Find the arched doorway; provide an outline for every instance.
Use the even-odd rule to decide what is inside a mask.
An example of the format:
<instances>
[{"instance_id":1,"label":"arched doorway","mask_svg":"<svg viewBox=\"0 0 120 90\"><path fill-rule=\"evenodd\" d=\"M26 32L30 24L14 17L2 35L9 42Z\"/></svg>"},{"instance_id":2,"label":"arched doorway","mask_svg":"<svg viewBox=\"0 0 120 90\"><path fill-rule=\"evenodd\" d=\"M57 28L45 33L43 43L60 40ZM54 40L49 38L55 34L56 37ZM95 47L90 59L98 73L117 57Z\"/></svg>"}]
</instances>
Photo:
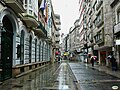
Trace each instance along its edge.
<instances>
[{"instance_id":1,"label":"arched doorway","mask_svg":"<svg viewBox=\"0 0 120 90\"><path fill-rule=\"evenodd\" d=\"M1 34L1 54L2 58L1 56L0 68L2 69L2 72L0 76L0 80L3 81L8 79L12 77L12 61L13 57L12 59L13 55L13 27L11 22L7 15L5 16L4 16L2 21L3 25L3 29L1 30L3 30Z\"/></svg>"}]
</instances>

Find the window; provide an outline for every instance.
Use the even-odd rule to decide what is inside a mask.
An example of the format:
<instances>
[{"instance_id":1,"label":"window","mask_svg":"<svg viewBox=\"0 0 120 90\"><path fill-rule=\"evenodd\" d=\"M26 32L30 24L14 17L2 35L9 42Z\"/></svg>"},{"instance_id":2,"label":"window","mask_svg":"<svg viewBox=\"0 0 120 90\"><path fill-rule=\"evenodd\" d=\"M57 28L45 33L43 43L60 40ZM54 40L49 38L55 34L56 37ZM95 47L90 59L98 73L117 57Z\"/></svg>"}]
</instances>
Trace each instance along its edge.
<instances>
[{"instance_id":1,"label":"window","mask_svg":"<svg viewBox=\"0 0 120 90\"><path fill-rule=\"evenodd\" d=\"M21 33L20 44L20 55L21 53L20 58L20 64L23 64L24 62L24 37L25 33L22 29Z\"/></svg>"},{"instance_id":2,"label":"window","mask_svg":"<svg viewBox=\"0 0 120 90\"><path fill-rule=\"evenodd\" d=\"M27 0L25 0L25 4L27 4Z\"/></svg>"},{"instance_id":3,"label":"window","mask_svg":"<svg viewBox=\"0 0 120 90\"><path fill-rule=\"evenodd\" d=\"M41 59L41 41L39 44L39 62Z\"/></svg>"},{"instance_id":4,"label":"window","mask_svg":"<svg viewBox=\"0 0 120 90\"><path fill-rule=\"evenodd\" d=\"M97 0L93 6L93 9L95 13L96 9Z\"/></svg>"},{"instance_id":5,"label":"window","mask_svg":"<svg viewBox=\"0 0 120 90\"><path fill-rule=\"evenodd\" d=\"M120 8L117 12L118 24L120 21Z\"/></svg>"},{"instance_id":6,"label":"window","mask_svg":"<svg viewBox=\"0 0 120 90\"><path fill-rule=\"evenodd\" d=\"M32 14L32 10L29 10L29 14L33 15Z\"/></svg>"},{"instance_id":7,"label":"window","mask_svg":"<svg viewBox=\"0 0 120 90\"><path fill-rule=\"evenodd\" d=\"M30 34L29 41L29 63L31 63L32 53L32 36Z\"/></svg>"},{"instance_id":8,"label":"window","mask_svg":"<svg viewBox=\"0 0 120 90\"><path fill-rule=\"evenodd\" d=\"M31 4L31 0L29 0L29 4Z\"/></svg>"},{"instance_id":9,"label":"window","mask_svg":"<svg viewBox=\"0 0 120 90\"><path fill-rule=\"evenodd\" d=\"M96 43L102 40L103 40L102 31L100 31L100 33L99 31L95 37L94 36L95 40Z\"/></svg>"},{"instance_id":10,"label":"window","mask_svg":"<svg viewBox=\"0 0 120 90\"><path fill-rule=\"evenodd\" d=\"M37 39L35 39L35 63L37 60Z\"/></svg>"}]
</instances>

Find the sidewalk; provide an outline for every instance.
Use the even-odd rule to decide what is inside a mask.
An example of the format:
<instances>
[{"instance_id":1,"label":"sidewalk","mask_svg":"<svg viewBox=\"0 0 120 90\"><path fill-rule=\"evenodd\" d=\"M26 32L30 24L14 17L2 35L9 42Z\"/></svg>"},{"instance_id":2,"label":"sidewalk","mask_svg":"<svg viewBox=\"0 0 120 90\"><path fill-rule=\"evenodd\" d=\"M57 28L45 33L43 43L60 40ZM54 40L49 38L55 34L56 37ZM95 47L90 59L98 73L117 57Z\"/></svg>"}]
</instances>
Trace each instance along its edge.
<instances>
[{"instance_id":1,"label":"sidewalk","mask_svg":"<svg viewBox=\"0 0 120 90\"><path fill-rule=\"evenodd\" d=\"M93 65L84 63L85 65L91 68L95 68L94 69L104 72L113 76L115 76L119 78L120 78L120 70L114 71L110 70L112 69L106 66L96 65L94 65L94 67L91 66Z\"/></svg>"}]
</instances>

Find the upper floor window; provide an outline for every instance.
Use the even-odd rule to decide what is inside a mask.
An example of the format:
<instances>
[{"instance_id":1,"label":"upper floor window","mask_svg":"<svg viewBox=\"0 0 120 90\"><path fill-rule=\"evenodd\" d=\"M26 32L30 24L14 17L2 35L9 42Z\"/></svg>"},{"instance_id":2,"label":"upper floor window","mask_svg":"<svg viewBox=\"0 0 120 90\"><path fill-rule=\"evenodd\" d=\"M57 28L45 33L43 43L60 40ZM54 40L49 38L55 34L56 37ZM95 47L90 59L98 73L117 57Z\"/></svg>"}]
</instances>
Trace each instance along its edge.
<instances>
[{"instance_id":1,"label":"upper floor window","mask_svg":"<svg viewBox=\"0 0 120 90\"><path fill-rule=\"evenodd\" d=\"M117 12L118 24L120 21L120 8Z\"/></svg>"},{"instance_id":2,"label":"upper floor window","mask_svg":"<svg viewBox=\"0 0 120 90\"><path fill-rule=\"evenodd\" d=\"M25 4L27 4L27 0L25 0Z\"/></svg>"},{"instance_id":3,"label":"upper floor window","mask_svg":"<svg viewBox=\"0 0 120 90\"><path fill-rule=\"evenodd\" d=\"M29 0L29 4L31 4L31 0Z\"/></svg>"},{"instance_id":4,"label":"upper floor window","mask_svg":"<svg viewBox=\"0 0 120 90\"><path fill-rule=\"evenodd\" d=\"M93 6L94 13L96 10L97 0Z\"/></svg>"}]
</instances>

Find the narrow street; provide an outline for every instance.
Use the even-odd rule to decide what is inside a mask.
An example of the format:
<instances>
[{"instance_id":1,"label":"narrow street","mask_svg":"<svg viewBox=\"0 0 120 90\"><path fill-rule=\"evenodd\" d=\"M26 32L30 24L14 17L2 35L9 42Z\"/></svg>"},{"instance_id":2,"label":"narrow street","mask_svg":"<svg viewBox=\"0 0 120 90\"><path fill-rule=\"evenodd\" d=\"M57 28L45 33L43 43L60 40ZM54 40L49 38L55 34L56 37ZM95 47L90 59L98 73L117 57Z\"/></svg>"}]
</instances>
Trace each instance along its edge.
<instances>
[{"instance_id":1,"label":"narrow street","mask_svg":"<svg viewBox=\"0 0 120 90\"><path fill-rule=\"evenodd\" d=\"M82 63L66 62L67 61L60 63L55 63L51 65L48 65L26 75L22 76L18 78L13 78L4 82L4 83L0 85L0 90L113 90L110 88L114 85L116 85L120 87L120 79L116 77L112 76L89 67L86 65ZM74 72L74 76L73 74Z\"/></svg>"}]
</instances>

